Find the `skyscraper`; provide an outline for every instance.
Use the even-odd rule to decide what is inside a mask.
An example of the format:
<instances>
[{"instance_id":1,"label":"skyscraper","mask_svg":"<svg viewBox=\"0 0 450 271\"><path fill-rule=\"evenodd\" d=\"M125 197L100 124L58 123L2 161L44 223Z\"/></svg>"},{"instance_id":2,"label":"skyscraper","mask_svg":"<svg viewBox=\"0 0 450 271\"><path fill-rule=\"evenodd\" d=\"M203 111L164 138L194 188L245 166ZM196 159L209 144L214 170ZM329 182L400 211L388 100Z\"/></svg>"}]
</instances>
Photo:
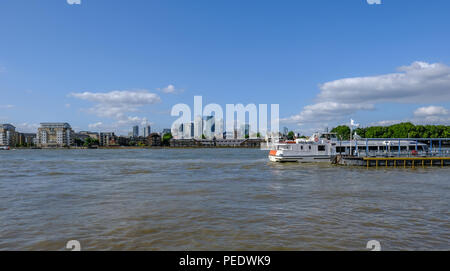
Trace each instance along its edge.
<instances>
[{"instance_id":1,"label":"skyscraper","mask_svg":"<svg viewBox=\"0 0 450 271\"><path fill-rule=\"evenodd\" d=\"M135 125L137 126L133 126L133 137L139 137L139 126Z\"/></svg>"},{"instance_id":2,"label":"skyscraper","mask_svg":"<svg viewBox=\"0 0 450 271\"><path fill-rule=\"evenodd\" d=\"M151 127L152 126L148 125L144 127L143 137L144 135L144 137L148 137L151 133Z\"/></svg>"},{"instance_id":3,"label":"skyscraper","mask_svg":"<svg viewBox=\"0 0 450 271\"><path fill-rule=\"evenodd\" d=\"M203 120L203 133L207 139L212 139L215 131L215 117L213 116L205 116Z\"/></svg>"}]
</instances>

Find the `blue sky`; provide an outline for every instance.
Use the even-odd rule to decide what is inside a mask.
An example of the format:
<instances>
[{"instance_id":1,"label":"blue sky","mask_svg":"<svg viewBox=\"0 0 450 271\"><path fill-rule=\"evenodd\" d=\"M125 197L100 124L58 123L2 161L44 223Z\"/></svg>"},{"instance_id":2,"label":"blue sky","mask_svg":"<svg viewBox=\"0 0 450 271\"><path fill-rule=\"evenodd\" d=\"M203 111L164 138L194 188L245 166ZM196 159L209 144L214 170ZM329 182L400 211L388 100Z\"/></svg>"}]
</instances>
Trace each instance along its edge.
<instances>
[{"instance_id":1,"label":"blue sky","mask_svg":"<svg viewBox=\"0 0 450 271\"><path fill-rule=\"evenodd\" d=\"M399 0L383 0L381 4L369 5L366 0L281 1L231 0L156 1L144 0L82 0L80 4L69 5L66 0L1 0L0 8L0 122L12 123L25 132L35 130L40 122L59 121L69 122L76 130L112 130L125 135L132 125L148 121L157 130L168 128L176 118L170 116L170 109L177 103L193 104L193 95L202 95L205 103L255 103L280 104L281 125L304 133L344 123L353 118L363 125L409 121L420 123L450 123L450 1Z\"/></svg>"}]
</instances>

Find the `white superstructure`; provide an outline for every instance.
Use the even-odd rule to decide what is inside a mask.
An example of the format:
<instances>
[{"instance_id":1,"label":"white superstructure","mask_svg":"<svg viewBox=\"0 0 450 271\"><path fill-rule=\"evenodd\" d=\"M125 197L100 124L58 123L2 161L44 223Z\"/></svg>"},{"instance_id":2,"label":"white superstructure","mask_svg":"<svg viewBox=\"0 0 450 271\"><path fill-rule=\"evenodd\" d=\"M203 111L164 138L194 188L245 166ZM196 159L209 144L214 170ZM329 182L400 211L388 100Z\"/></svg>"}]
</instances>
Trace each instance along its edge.
<instances>
[{"instance_id":1,"label":"white superstructure","mask_svg":"<svg viewBox=\"0 0 450 271\"><path fill-rule=\"evenodd\" d=\"M332 133L316 133L308 139L297 139L294 141L286 141L274 142L270 145L269 160L275 162L330 162L333 157L337 155L372 156L396 156L409 155L412 153L419 155L428 151L428 145L407 139L387 140L365 139L357 139L349 141L338 141L336 134Z\"/></svg>"}]
</instances>

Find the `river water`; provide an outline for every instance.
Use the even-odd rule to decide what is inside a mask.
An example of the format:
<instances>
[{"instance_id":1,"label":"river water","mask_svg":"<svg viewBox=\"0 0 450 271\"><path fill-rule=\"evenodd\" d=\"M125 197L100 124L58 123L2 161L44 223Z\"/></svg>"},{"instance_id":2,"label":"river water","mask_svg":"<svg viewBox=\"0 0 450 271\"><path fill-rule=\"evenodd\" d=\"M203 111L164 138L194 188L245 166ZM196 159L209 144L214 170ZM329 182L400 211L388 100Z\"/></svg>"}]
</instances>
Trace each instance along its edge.
<instances>
[{"instance_id":1,"label":"river water","mask_svg":"<svg viewBox=\"0 0 450 271\"><path fill-rule=\"evenodd\" d=\"M369 239L379 241L383 250L450 250L450 168L382 169L367 169L363 167L343 167L328 165L287 163L279 164L268 162L267 151L252 149L164 149L152 150L138 149L134 150L22 150L0 151L0 250L65 250L66 241L79 240L83 250L364 250Z\"/></svg>"}]
</instances>

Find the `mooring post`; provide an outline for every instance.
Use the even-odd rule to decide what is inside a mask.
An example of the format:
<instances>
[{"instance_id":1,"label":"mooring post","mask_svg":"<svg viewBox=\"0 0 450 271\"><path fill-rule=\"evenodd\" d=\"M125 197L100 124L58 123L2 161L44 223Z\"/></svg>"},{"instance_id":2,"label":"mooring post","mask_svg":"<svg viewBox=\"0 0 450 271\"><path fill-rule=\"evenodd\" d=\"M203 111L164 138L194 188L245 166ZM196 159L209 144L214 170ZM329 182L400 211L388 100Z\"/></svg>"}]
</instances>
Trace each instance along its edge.
<instances>
[{"instance_id":1,"label":"mooring post","mask_svg":"<svg viewBox=\"0 0 450 271\"><path fill-rule=\"evenodd\" d=\"M369 154L368 140L367 138L366 140L366 157L370 156L369 155L368 152Z\"/></svg>"},{"instance_id":2,"label":"mooring post","mask_svg":"<svg viewBox=\"0 0 450 271\"><path fill-rule=\"evenodd\" d=\"M433 145L432 144L433 140L431 138L430 140L430 152L432 157L433 155Z\"/></svg>"}]
</instances>

